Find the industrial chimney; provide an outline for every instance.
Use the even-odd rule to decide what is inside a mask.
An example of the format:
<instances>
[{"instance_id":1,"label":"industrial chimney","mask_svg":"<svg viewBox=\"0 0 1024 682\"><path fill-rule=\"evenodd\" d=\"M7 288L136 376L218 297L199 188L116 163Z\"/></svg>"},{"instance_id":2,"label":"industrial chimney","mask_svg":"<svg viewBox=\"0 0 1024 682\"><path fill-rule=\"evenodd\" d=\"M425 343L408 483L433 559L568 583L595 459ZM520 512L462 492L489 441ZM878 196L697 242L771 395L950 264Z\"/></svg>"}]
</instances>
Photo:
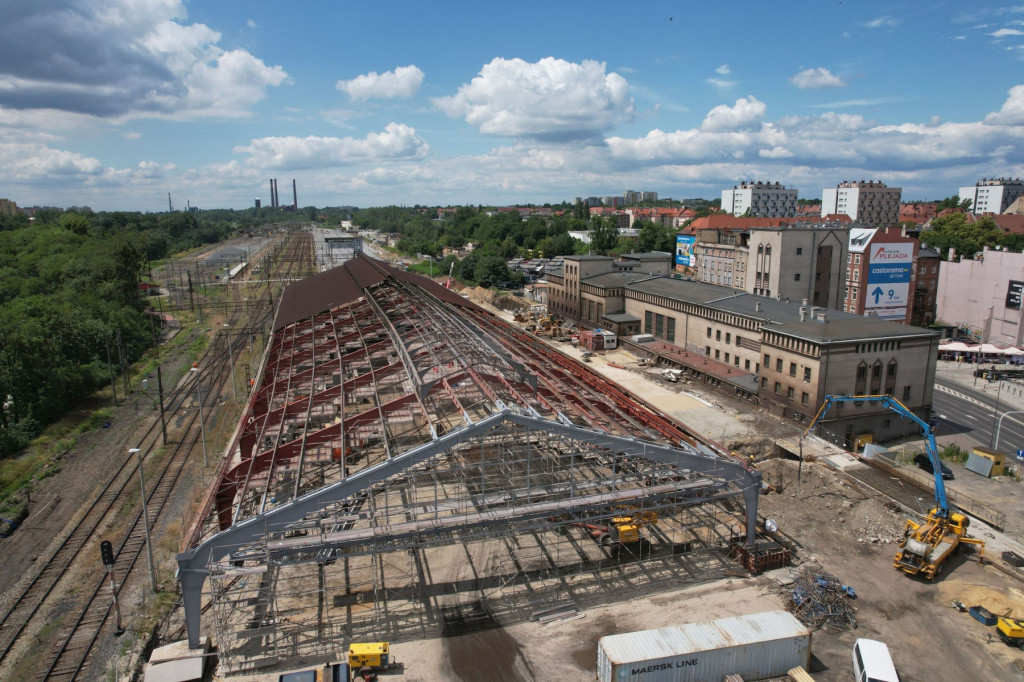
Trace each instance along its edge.
<instances>
[{"instance_id":1,"label":"industrial chimney","mask_svg":"<svg viewBox=\"0 0 1024 682\"><path fill-rule=\"evenodd\" d=\"M270 179L270 207L274 207L274 180Z\"/></svg>"},{"instance_id":2,"label":"industrial chimney","mask_svg":"<svg viewBox=\"0 0 1024 682\"><path fill-rule=\"evenodd\" d=\"M293 208L296 212L298 207L297 204L297 196L296 181L293 177Z\"/></svg>"}]
</instances>

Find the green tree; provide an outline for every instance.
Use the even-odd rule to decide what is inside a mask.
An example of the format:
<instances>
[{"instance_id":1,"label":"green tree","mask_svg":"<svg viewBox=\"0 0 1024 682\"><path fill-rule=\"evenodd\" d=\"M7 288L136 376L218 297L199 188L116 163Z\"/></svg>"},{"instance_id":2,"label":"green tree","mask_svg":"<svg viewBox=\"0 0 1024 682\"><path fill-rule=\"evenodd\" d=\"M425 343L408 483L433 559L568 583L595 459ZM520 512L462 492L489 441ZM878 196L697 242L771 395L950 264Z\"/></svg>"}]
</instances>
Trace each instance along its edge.
<instances>
[{"instance_id":1,"label":"green tree","mask_svg":"<svg viewBox=\"0 0 1024 682\"><path fill-rule=\"evenodd\" d=\"M618 242L619 232L616 217L613 216L605 218L595 218L591 224L591 246L593 250L599 254L605 255L610 251L615 248Z\"/></svg>"},{"instance_id":2,"label":"green tree","mask_svg":"<svg viewBox=\"0 0 1024 682\"><path fill-rule=\"evenodd\" d=\"M489 287L498 286L506 283L510 280L510 275L505 262L498 254L486 254L477 261L474 272L474 278L478 285L484 287Z\"/></svg>"},{"instance_id":3,"label":"green tree","mask_svg":"<svg viewBox=\"0 0 1024 682\"><path fill-rule=\"evenodd\" d=\"M954 213L934 219L931 223L931 229L922 231L920 238L922 242L939 251L943 259L949 259L949 248L954 248L961 257L971 258L986 246L999 246L1003 237L1002 232L991 217L986 216L978 219L976 223L971 223L966 213Z\"/></svg>"},{"instance_id":4,"label":"green tree","mask_svg":"<svg viewBox=\"0 0 1024 682\"><path fill-rule=\"evenodd\" d=\"M640 232L638 237L637 248L641 252L663 251L670 252L674 251L675 233L663 224L649 221L640 221Z\"/></svg>"}]
</instances>

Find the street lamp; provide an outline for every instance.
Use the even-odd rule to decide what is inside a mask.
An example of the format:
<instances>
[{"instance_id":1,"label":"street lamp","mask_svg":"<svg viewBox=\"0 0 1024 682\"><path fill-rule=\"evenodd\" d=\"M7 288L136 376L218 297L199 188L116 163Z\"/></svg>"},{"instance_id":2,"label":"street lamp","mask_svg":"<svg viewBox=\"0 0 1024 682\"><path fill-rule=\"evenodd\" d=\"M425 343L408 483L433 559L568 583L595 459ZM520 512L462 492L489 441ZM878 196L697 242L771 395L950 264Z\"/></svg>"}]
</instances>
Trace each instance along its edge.
<instances>
[{"instance_id":1,"label":"street lamp","mask_svg":"<svg viewBox=\"0 0 1024 682\"><path fill-rule=\"evenodd\" d=\"M202 409L202 402L198 369L197 365L194 363L190 371L196 373L196 382L197 402L199 413L201 432L202 446L204 461L204 469L208 465L205 435L204 419Z\"/></svg>"},{"instance_id":2,"label":"street lamp","mask_svg":"<svg viewBox=\"0 0 1024 682\"><path fill-rule=\"evenodd\" d=\"M165 414L163 402L162 389L162 378L160 366L157 366L158 391L159 401L155 400L146 392L148 388L148 379L143 379L141 383L142 388L141 390L142 394L151 400L159 407L162 430L162 441L164 446L167 446L167 431Z\"/></svg>"},{"instance_id":3,"label":"street lamp","mask_svg":"<svg viewBox=\"0 0 1024 682\"><path fill-rule=\"evenodd\" d=\"M224 322L223 326L225 330L225 342L228 350L232 384L232 390L233 400L237 400L235 381L234 366L230 338L230 325Z\"/></svg>"},{"instance_id":4,"label":"street lamp","mask_svg":"<svg viewBox=\"0 0 1024 682\"><path fill-rule=\"evenodd\" d=\"M152 550L145 485L143 471L141 452L140 448L131 448L128 453L134 453L137 459L142 500L142 517L143 517L149 568L152 590L158 593L158 588L155 573Z\"/></svg>"},{"instance_id":5,"label":"street lamp","mask_svg":"<svg viewBox=\"0 0 1024 682\"><path fill-rule=\"evenodd\" d=\"M993 450L998 450L999 445L1000 435L1001 426L1003 418L1009 415L1016 414L1024 414L1024 411L1007 411L1000 416L998 420L994 438L994 442L992 446Z\"/></svg>"}]
</instances>

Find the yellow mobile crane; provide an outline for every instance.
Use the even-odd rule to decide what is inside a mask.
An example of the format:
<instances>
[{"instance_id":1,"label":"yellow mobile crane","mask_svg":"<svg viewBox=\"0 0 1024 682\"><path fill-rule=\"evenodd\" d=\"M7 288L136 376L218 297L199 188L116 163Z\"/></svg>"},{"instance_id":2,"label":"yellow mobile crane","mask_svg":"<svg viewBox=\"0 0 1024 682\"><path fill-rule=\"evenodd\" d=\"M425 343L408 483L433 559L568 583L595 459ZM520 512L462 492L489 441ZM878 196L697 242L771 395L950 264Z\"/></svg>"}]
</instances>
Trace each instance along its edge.
<instances>
[{"instance_id":1,"label":"yellow mobile crane","mask_svg":"<svg viewBox=\"0 0 1024 682\"><path fill-rule=\"evenodd\" d=\"M894 558L894 567L912 575L921 574L930 580L941 573L945 560L962 544L979 545L982 556L984 552L984 541L967 535L969 520L967 516L958 512L950 512L942 474L942 467L934 435L934 429L891 395L865 395L861 396L827 395L815 418L801 437L805 436L822 420L833 403L856 402L868 402L877 403L918 424L926 438L927 454L931 462L935 483L935 505L922 523L909 518L905 525L904 537L899 546L900 550Z\"/></svg>"}]
</instances>

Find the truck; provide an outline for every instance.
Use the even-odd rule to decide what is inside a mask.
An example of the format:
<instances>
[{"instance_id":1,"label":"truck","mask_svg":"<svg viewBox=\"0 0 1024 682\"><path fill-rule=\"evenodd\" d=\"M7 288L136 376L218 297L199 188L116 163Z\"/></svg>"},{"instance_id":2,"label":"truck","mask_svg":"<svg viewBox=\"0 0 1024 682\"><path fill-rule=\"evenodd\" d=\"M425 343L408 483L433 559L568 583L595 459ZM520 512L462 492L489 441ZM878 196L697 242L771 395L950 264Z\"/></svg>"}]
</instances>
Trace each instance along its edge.
<instances>
[{"instance_id":1,"label":"truck","mask_svg":"<svg viewBox=\"0 0 1024 682\"><path fill-rule=\"evenodd\" d=\"M968 536L969 518L962 513L950 511L943 478L943 469L934 435L934 427L923 420L891 395L827 395L814 419L801 438L807 435L824 417L833 403L860 402L877 403L918 425L926 439L926 448L934 479L935 504L924 521L909 519L905 522L904 536L893 562L894 567L910 575L921 575L930 580L941 574L945 561L963 545L971 545L980 548L980 557L984 552L984 541Z\"/></svg>"}]
</instances>

